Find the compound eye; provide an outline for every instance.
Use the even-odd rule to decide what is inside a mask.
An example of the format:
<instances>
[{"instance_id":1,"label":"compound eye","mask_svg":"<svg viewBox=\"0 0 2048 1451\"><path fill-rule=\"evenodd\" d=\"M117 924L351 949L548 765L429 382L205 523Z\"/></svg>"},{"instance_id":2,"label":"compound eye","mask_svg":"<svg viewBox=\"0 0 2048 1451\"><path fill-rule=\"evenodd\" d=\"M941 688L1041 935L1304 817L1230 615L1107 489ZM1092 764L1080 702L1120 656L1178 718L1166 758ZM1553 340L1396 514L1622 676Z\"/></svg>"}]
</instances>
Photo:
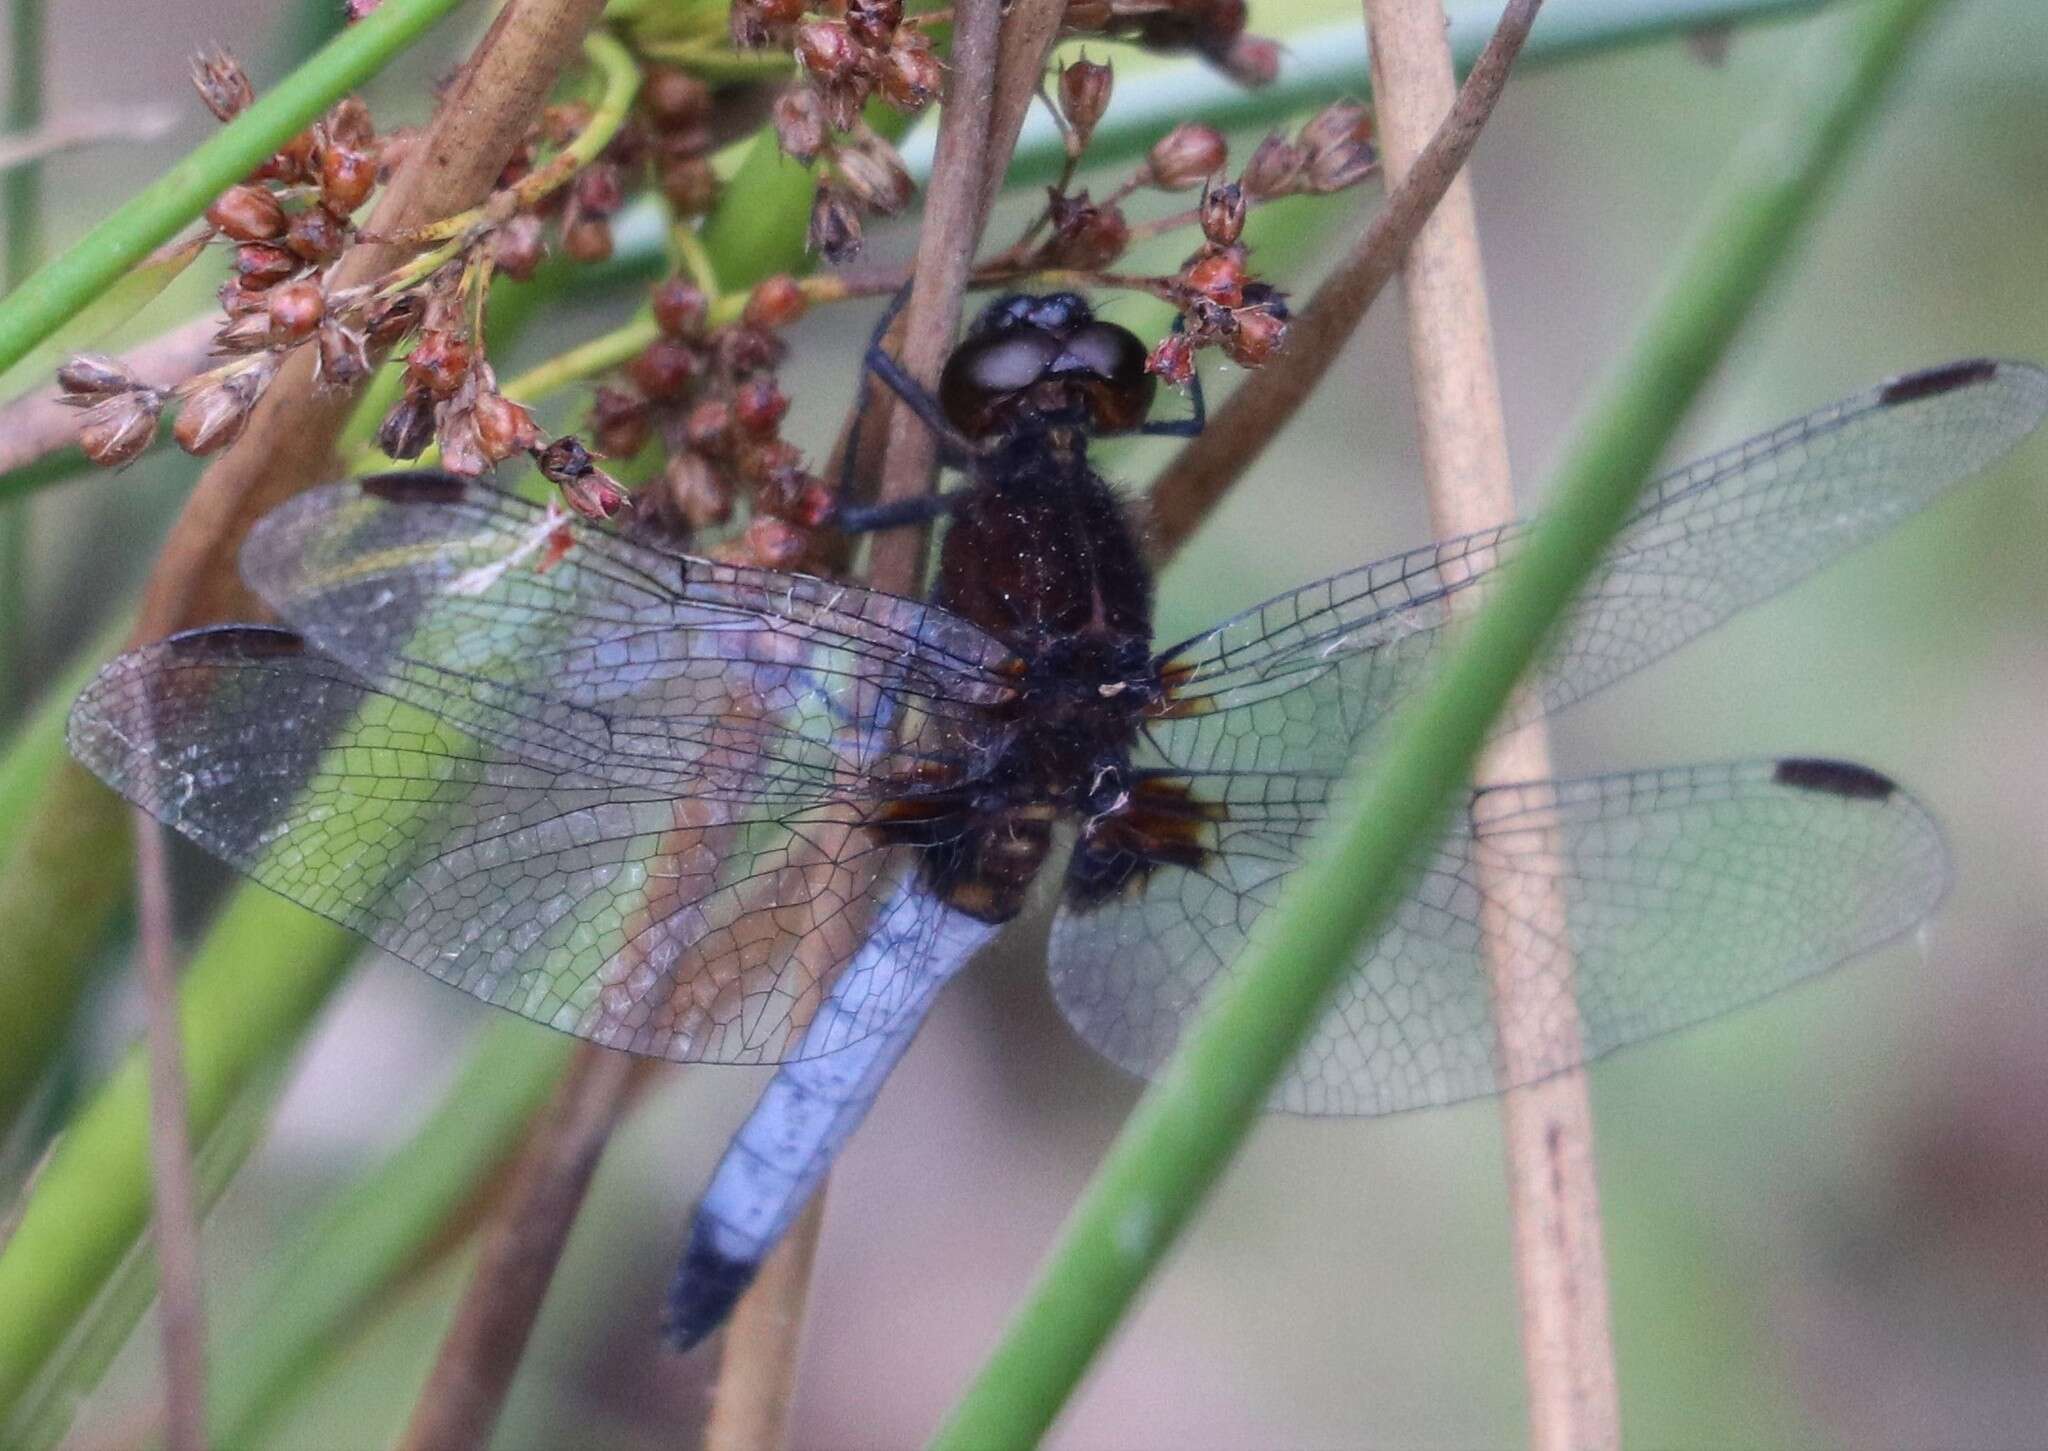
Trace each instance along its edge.
<instances>
[{"instance_id":1,"label":"compound eye","mask_svg":"<svg viewBox=\"0 0 2048 1451\"><path fill-rule=\"evenodd\" d=\"M970 437L982 436L996 426L1007 400L1042 380L1061 349L1052 337L1034 328L1021 327L965 342L955 349L940 377L939 398L948 420Z\"/></svg>"},{"instance_id":2,"label":"compound eye","mask_svg":"<svg viewBox=\"0 0 2048 1451\"><path fill-rule=\"evenodd\" d=\"M1147 350L1135 334L1117 325L1096 320L1076 329L1067 339L1051 371L1081 387L1093 411L1095 426L1108 432L1136 428L1145 418L1156 391L1156 378L1146 370Z\"/></svg>"}]
</instances>

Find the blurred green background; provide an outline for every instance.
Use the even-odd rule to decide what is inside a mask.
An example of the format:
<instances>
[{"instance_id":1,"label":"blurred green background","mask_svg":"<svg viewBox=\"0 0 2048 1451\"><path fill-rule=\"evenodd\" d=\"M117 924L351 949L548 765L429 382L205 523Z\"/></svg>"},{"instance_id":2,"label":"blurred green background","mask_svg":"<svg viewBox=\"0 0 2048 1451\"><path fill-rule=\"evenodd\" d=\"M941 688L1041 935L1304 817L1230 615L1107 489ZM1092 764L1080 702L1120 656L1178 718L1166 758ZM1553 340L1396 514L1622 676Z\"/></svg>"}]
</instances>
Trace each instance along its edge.
<instances>
[{"instance_id":1,"label":"blurred green background","mask_svg":"<svg viewBox=\"0 0 2048 1451\"><path fill-rule=\"evenodd\" d=\"M1568 771L1786 752L1853 756L1894 773L1934 806L1951 833L1959 885L1919 949L1894 948L1723 1023L1625 1054L1593 1072L1626 1436L1634 1446L2031 1446L2048 1441L2048 748L2048 442L2037 439L2009 465L1887 541L1559 722L1555 751ZM1375 1122L1273 1120L1264 1126L1061 1423L1062 1447L1495 1446L1522 1439L1521 1384L1497 1119L1487 1104ZM944 1001L834 1178L796 1406L796 1445L894 1447L921 1441L977 1364L1137 1090L1069 1036L1043 987L1043 914L1021 923ZM1718 447L1906 368L1976 353L2048 359L2048 7L2035 0L1967 0L1940 20L1801 256L1771 293L1688 430L1688 451ZM1526 75L1512 86L1479 150L1475 174L1515 465L1533 487L1642 308L1727 154L1821 18L1738 33L1723 59L1681 40ZM730 1068L669 1071L608 1153L494 1445L690 1445L714 1365L662 1354L651 1332L689 1204L766 1075ZM1175 636L1286 586L1420 542L1425 535L1397 298L1390 294L1311 405L1163 582L1161 633ZM263 1147L206 1223L208 1312L232 1322L282 1245L433 1107L486 1008L374 956L326 1013ZM35 650L45 676L141 574L194 471L161 457L38 498L34 554ZM255 60L277 10L248 0L177 0L150 8L55 7L50 109L183 97L183 54L222 37ZM461 1279L457 1263L393 1301L278 1433L291 1446L376 1445L402 1423ZM797 441L820 448L847 397L870 314L840 307L805 320L785 382L798 401ZM49 168L49 235L65 240L202 134L196 120L165 141L68 157ZM153 1390L154 1334L142 1333L79 1421L81 1445L116 1438ZM451 29L370 92L380 118L408 119L462 38ZM125 974L100 993L80 1075L132 1038L138 1020ZM1282 34L1355 16L1349 5L1252 2L1253 29ZM625 295L499 365L503 375L633 304ZM1335 233L1267 262L1304 291ZM1127 451L1115 469L1142 482L1150 456Z\"/></svg>"}]
</instances>

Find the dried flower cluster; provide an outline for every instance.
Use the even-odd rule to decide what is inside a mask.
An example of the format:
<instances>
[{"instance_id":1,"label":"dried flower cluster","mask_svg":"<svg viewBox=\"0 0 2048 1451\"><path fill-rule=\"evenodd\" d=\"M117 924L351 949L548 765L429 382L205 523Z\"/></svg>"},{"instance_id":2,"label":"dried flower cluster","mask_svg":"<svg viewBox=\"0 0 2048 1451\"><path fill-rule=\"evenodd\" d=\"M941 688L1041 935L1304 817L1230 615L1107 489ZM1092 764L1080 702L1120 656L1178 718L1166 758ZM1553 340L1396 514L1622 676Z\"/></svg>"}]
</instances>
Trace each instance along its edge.
<instances>
[{"instance_id":1,"label":"dried flower cluster","mask_svg":"<svg viewBox=\"0 0 2048 1451\"><path fill-rule=\"evenodd\" d=\"M906 115L921 111L942 94L944 70L925 27L944 16L905 16L901 0L831 0L813 14L799 0L736 0L729 15L733 44L748 49L775 47L793 51L799 66L799 77L774 102L774 128L782 151L805 164L823 161L809 228L809 248L835 264L859 254L864 216L896 216L910 204L914 185L895 148L862 121L862 108L874 96Z\"/></svg>"}]
</instances>

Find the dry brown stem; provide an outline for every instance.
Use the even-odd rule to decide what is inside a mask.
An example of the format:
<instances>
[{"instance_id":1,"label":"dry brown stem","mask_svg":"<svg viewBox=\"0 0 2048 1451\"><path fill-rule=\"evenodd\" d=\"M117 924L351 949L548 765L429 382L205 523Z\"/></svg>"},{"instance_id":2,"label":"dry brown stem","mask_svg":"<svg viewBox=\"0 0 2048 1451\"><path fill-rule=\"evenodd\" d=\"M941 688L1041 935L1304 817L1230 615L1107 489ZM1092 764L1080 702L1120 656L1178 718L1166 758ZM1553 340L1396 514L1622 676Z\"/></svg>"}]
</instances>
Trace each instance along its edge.
<instances>
[{"instance_id":1,"label":"dry brown stem","mask_svg":"<svg viewBox=\"0 0 2048 1451\"><path fill-rule=\"evenodd\" d=\"M562 1251L605 1146L636 1085L654 1065L586 1042L579 1047L543 1118L522 1151L507 1188L493 1214L485 1242L406 1431L397 1444L401 1451L450 1451L487 1444Z\"/></svg>"},{"instance_id":2,"label":"dry brown stem","mask_svg":"<svg viewBox=\"0 0 2048 1451\"><path fill-rule=\"evenodd\" d=\"M765 1262L753 1286L740 1301L725 1332L720 1371L705 1432L705 1451L764 1451L784 1445L795 1383L797 1359L828 1185L821 1185L785 1238Z\"/></svg>"},{"instance_id":3,"label":"dry brown stem","mask_svg":"<svg viewBox=\"0 0 2048 1451\"><path fill-rule=\"evenodd\" d=\"M144 643L184 627L258 614L260 607L244 590L234 569L235 551L251 523L283 499L317 482L334 467L333 444L354 402L352 393L315 387L313 348L296 349L256 408L241 438L206 470L171 532L148 584L134 639ZM603 9L603 0L508 0L445 96L420 144L411 151L368 221L366 230L383 236L421 226L482 202L544 102L564 59L577 55L579 39ZM370 282L406 259L402 249L365 242L351 249L336 266L331 285L343 287Z\"/></svg>"},{"instance_id":4,"label":"dry brown stem","mask_svg":"<svg viewBox=\"0 0 2048 1451\"><path fill-rule=\"evenodd\" d=\"M1515 0L1475 63L1448 114L1371 222L1290 325L1287 344L1280 356L1253 374L1211 418L1207 429L1167 465L1150 492L1146 546L1155 565L1172 557L1309 396L1386 282L1393 276L1410 243L1469 156L1527 36L1540 0Z\"/></svg>"},{"instance_id":5,"label":"dry brown stem","mask_svg":"<svg viewBox=\"0 0 2048 1451\"><path fill-rule=\"evenodd\" d=\"M159 1300L164 1388L163 1438L168 1451L199 1451L205 1444L205 1333L199 1261L198 1216L186 1101L182 1035L178 1006L171 897L161 831L157 823L138 811L135 837L140 949L146 1012L154 1239L159 1275Z\"/></svg>"},{"instance_id":6,"label":"dry brown stem","mask_svg":"<svg viewBox=\"0 0 2048 1451\"><path fill-rule=\"evenodd\" d=\"M1589 1100L1580 1069L1510 1091L1501 1098L1532 1444L1541 1451L1617 1446L1619 1426ZM1474 533L1514 518L1514 498L1470 177L1459 176L1410 247L1401 270L1406 322L1431 520L1439 538ZM1503 1074L1510 1082L1536 1076L1544 1065L1581 1057L1569 993L1557 993L1558 973L1568 982L1571 963L1553 960L1533 974L1514 943L1543 942L1555 953L1569 938L1555 873L1490 864L1481 854L1482 952L1491 979ZM1452 67L1440 6L1431 0L1366 0L1379 128L1390 179L1408 176L1453 95ZM1534 723L1494 741L1474 771L1477 785L1548 779L1551 765L1543 728Z\"/></svg>"}]
</instances>

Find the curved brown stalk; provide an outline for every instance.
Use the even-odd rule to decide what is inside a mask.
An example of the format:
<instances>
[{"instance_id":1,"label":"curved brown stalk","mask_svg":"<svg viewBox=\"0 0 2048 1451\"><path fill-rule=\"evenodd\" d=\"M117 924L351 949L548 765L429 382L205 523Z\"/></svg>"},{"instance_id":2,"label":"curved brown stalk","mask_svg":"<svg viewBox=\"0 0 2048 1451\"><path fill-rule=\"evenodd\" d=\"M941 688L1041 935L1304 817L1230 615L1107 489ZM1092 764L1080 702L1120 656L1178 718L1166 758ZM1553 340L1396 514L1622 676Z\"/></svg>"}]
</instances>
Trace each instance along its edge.
<instances>
[{"instance_id":1,"label":"curved brown stalk","mask_svg":"<svg viewBox=\"0 0 2048 1451\"><path fill-rule=\"evenodd\" d=\"M1541 0L1514 0L1474 64L1451 107L1401 183L1394 187L1368 226L1290 324L1287 345L1277 358L1251 375L1211 417L1207 429L1171 460L1150 491L1145 539L1152 562L1163 565L1183 545L1304 402L1399 265L1410 244L1470 155L1525 40Z\"/></svg>"},{"instance_id":2,"label":"curved brown stalk","mask_svg":"<svg viewBox=\"0 0 2048 1451\"><path fill-rule=\"evenodd\" d=\"M1619 1419L1589 1097L1583 1069L1506 1092L1501 1101L1532 1446L1547 1451L1618 1446ZM1426 486L1434 530L1440 538L1473 533L1514 518L1514 499L1470 178L1460 176L1415 240L1402 267L1403 292ZM1535 1076L1527 1066L1577 1059L1578 1024L1550 975L1537 988L1511 944L1519 938L1505 914L1542 924L1541 941L1569 942L1555 877L1527 864L1490 870L1482 857L1482 952L1491 978L1502 1072L1511 1081ZM1406 0L1366 0L1379 124L1390 178L1406 176L1452 95L1452 63L1438 6ZM1474 771L1475 784L1548 779L1552 770L1541 723L1522 726L1491 744Z\"/></svg>"}]
</instances>

